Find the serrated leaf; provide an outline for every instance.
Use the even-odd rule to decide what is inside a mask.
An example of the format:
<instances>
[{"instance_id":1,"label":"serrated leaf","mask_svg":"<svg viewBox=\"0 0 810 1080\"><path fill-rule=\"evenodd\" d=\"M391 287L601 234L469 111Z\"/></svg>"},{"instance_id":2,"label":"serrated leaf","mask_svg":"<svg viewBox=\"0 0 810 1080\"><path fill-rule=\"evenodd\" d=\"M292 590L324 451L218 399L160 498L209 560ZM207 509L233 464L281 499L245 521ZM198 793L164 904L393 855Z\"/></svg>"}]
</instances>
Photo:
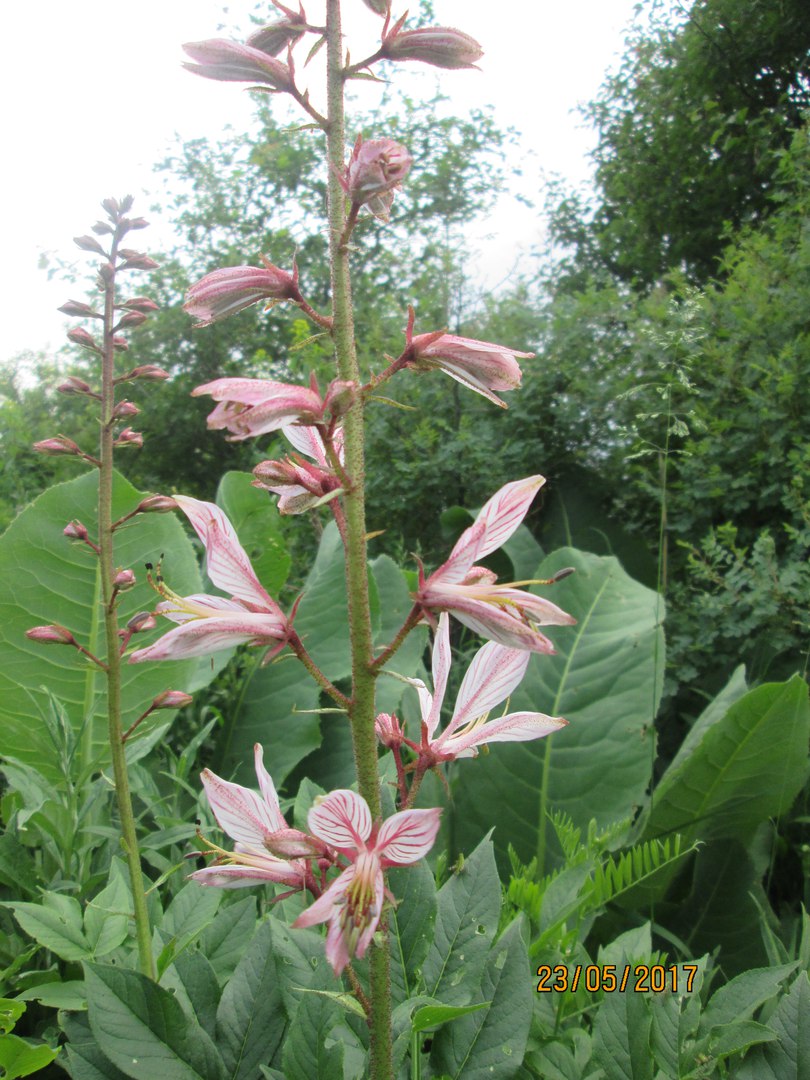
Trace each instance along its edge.
<instances>
[{"instance_id":1,"label":"serrated leaf","mask_svg":"<svg viewBox=\"0 0 810 1080\"><path fill-rule=\"evenodd\" d=\"M6 902L6 906L11 907L20 926L41 945L55 953L64 960L75 961L87 958L91 953L91 947L83 933L81 908L76 898L52 892L44 892L41 904L30 902Z\"/></svg>"},{"instance_id":2,"label":"serrated leaf","mask_svg":"<svg viewBox=\"0 0 810 1080\"><path fill-rule=\"evenodd\" d=\"M437 911L437 895L434 877L427 864L423 861L412 866L393 868L389 873L389 888L399 903L389 916L392 962L392 991L396 1002L412 996L421 976L421 969L430 948Z\"/></svg>"},{"instance_id":3,"label":"serrated leaf","mask_svg":"<svg viewBox=\"0 0 810 1080\"><path fill-rule=\"evenodd\" d=\"M513 1077L523 1061L531 1022L533 1003L533 989L527 952L521 933L520 922L515 920L505 931L494 945L488 958L480 990L481 996L490 1002L488 1009L475 1012L441 1028L434 1039L431 1060L454 1080L481 1080Z\"/></svg>"},{"instance_id":4,"label":"serrated leaf","mask_svg":"<svg viewBox=\"0 0 810 1080\"><path fill-rule=\"evenodd\" d=\"M653 1080L653 1059L651 1047L651 1014L644 995L628 991L605 995L597 1015L593 1030L593 1064L600 1066L607 1080Z\"/></svg>"},{"instance_id":5,"label":"serrated leaf","mask_svg":"<svg viewBox=\"0 0 810 1080\"><path fill-rule=\"evenodd\" d=\"M221 993L216 974L209 961L198 948L184 950L175 956L171 964L161 977L161 985L165 988L173 991L190 1017L195 1018L206 1031L213 1032L215 1027L216 1015Z\"/></svg>"},{"instance_id":6,"label":"serrated leaf","mask_svg":"<svg viewBox=\"0 0 810 1080\"><path fill-rule=\"evenodd\" d=\"M217 1043L230 1080L253 1080L261 1063L271 1061L280 1042L287 1023L277 979L271 920L267 920L258 926L249 946L223 992L216 1018Z\"/></svg>"},{"instance_id":7,"label":"serrated leaf","mask_svg":"<svg viewBox=\"0 0 810 1080\"><path fill-rule=\"evenodd\" d=\"M110 953L127 939L129 928L130 893L119 875L111 875L108 885L89 902L84 913L84 930L94 958L100 958Z\"/></svg>"},{"instance_id":8,"label":"serrated leaf","mask_svg":"<svg viewBox=\"0 0 810 1080\"><path fill-rule=\"evenodd\" d=\"M300 999L283 1046L282 1067L286 1080L312 1080L315 1076L321 1080L343 1080L344 1047L341 1041L335 1038L333 1032L342 1015L341 1007L329 998L319 994L303 994ZM310 989L334 989L334 977L322 967Z\"/></svg>"},{"instance_id":9,"label":"serrated leaf","mask_svg":"<svg viewBox=\"0 0 810 1080\"><path fill-rule=\"evenodd\" d=\"M510 710L534 710L569 719L567 728L541 740L492 747L491 753L454 769L452 813L456 842L462 849L494 823L499 856L506 863L506 847L511 842L524 862L537 855L541 874L553 856L547 812L562 809L584 830L593 817L600 828L633 815L644 802L650 779L654 733L652 723L660 696L664 657L662 628L663 604L655 593L629 578L616 559L599 557L571 549L560 549L542 563L533 576L546 578L569 565L577 572L543 593L579 620L574 627L549 627L557 655L532 657L525 679L510 699Z\"/></svg>"},{"instance_id":10,"label":"serrated leaf","mask_svg":"<svg viewBox=\"0 0 810 1080\"><path fill-rule=\"evenodd\" d=\"M67 1059L66 1069L73 1080L126 1080L126 1075L114 1065L101 1051L90 1029L86 1014L81 1014L61 1012L59 1016L60 1025L68 1038L65 1048Z\"/></svg>"},{"instance_id":11,"label":"serrated leaf","mask_svg":"<svg viewBox=\"0 0 810 1080\"><path fill-rule=\"evenodd\" d=\"M810 1060L810 1030L806 1020L810 1012L810 981L806 972L801 972L792 985L789 992L783 996L777 1008L769 1019L768 1025L776 1035L776 1040L765 1045L756 1047L747 1054L742 1064L734 1074L736 1080L805 1080L807 1073L807 1064Z\"/></svg>"},{"instance_id":12,"label":"serrated leaf","mask_svg":"<svg viewBox=\"0 0 810 1080\"><path fill-rule=\"evenodd\" d=\"M97 528L97 481L96 470L47 490L22 512L0 539L0 754L11 754L43 771L54 782L58 780L54 747L40 715L50 707L45 686L65 707L74 731L79 731L89 710L93 757L103 762L108 760L106 686L100 670L68 646L41 645L24 637L33 625L57 623L67 627L81 644L103 658L102 624L98 601L98 561L84 545L69 543L62 533L65 524L75 518L83 522L92 536ZM119 613L122 626L135 612L154 608L155 598L142 570L144 561L156 561L164 551L166 579L181 594L201 591L201 581L194 552L179 523L170 515L138 515L116 533L115 564L136 569L137 585L120 596ZM168 685L183 691L199 679L200 670L196 659L122 666L122 725L125 730ZM122 517L140 501L141 495L122 477L116 474L113 493L113 518ZM131 740L133 749L156 728L165 728L171 716L165 711L146 721ZM158 633L138 635L146 646Z\"/></svg>"},{"instance_id":13,"label":"serrated leaf","mask_svg":"<svg viewBox=\"0 0 810 1080\"><path fill-rule=\"evenodd\" d=\"M223 980L231 974L235 968L254 932L256 923L256 900L253 896L242 898L234 902L220 907L214 920L205 927L199 941L201 951L207 958L219 979Z\"/></svg>"},{"instance_id":14,"label":"serrated leaf","mask_svg":"<svg viewBox=\"0 0 810 1080\"><path fill-rule=\"evenodd\" d=\"M423 970L426 992L429 996L446 1004L465 1005L473 998L479 998L479 984L492 940L497 929L501 902L501 889L491 840L487 836L458 870L450 876L438 893L435 929Z\"/></svg>"},{"instance_id":15,"label":"serrated leaf","mask_svg":"<svg viewBox=\"0 0 810 1080\"><path fill-rule=\"evenodd\" d=\"M157 1075L163 1080L225 1080L225 1071L220 1056L210 1038L195 1020L189 1018L173 995L138 972L96 963L85 963L90 1026L101 1050L112 1062L134 1080L154 1080Z\"/></svg>"}]
</instances>

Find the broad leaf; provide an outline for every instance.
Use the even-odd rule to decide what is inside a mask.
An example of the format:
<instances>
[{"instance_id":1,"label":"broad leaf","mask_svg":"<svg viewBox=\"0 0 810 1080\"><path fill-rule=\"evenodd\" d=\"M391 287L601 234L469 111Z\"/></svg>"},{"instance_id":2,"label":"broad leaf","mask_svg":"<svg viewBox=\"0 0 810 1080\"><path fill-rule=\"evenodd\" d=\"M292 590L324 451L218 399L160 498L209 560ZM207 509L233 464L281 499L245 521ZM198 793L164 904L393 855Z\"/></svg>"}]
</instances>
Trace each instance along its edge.
<instances>
[{"instance_id":1,"label":"broad leaf","mask_svg":"<svg viewBox=\"0 0 810 1080\"><path fill-rule=\"evenodd\" d=\"M395 1003L413 995L422 974L422 967L431 945L437 909L437 898L435 880L427 864L424 860L412 866L393 868L389 873L388 885L398 904L389 917L389 923L392 957L392 987Z\"/></svg>"},{"instance_id":2,"label":"broad leaf","mask_svg":"<svg viewBox=\"0 0 810 1080\"><path fill-rule=\"evenodd\" d=\"M343 1080L344 1047L342 1041L335 1037L334 1030L342 1017L342 1008L328 996L315 993L303 993L300 999L283 1046L282 1059L283 1070L286 1080ZM312 989L334 990L334 977L322 967L311 985Z\"/></svg>"},{"instance_id":3,"label":"broad leaf","mask_svg":"<svg viewBox=\"0 0 810 1080\"><path fill-rule=\"evenodd\" d=\"M755 1048L747 1054L743 1064L733 1073L735 1080L804 1080L810 1060L810 1029L806 1020L810 1012L810 981L806 972L801 972L794 982L788 994L784 995L775 1011L769 1018L768 1025L776 1034L776 1040Z\"/></svg>"},{"instance_id":4,"label":"broad leaf","mask_svg":"<svg viewBox=\"0 0 810 1080\"><path fill-rule=\"evenodd\" d=\"M44 892L41 903L25 902L6 902L6 906L11 907L20 926L41 945L69 962L88 958L92 953L92 948L83 931L81 906L74 897L52 892Z\"/></svg>"},{"instance_id":5,"label":"broad leaf","mask_svg":"<svg viewBox=\"0 0 810 1080\"><path fill-rule=\"evenodd\" d=\"M655 593L629 578L615 558L603 558L565 548L544 561L534 576L546 578L565 566L573 566L576 572L543 594L577 618L577 626L547 628L557 650L554 656L533 656L525 679L510 700L510 710L534 710L568 719L566 729L541 740L492 747L490 754L454 767L454 842L462 849L494 823L499 856L505 858L509 842L525 862L537 854L541 872L550 859L550 827L546 819L550 810L563 810L584 830L593 817L601 827L632 815L645 800L650 778L654 735L652 726L660 694L664 657L662 629L663 605Z\"/></svg>"}]
</instances>

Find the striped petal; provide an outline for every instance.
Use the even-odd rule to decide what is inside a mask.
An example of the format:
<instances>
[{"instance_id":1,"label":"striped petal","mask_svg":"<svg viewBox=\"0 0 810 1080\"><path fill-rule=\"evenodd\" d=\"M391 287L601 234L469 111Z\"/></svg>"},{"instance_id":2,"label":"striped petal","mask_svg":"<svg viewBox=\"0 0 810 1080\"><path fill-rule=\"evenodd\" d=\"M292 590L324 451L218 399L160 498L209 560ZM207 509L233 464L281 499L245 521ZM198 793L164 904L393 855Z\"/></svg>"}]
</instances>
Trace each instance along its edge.
<instances>
[{"instance_id":1,"label":"striped petal","mask_svg":"<svg viewBox=\"0 0 810 1080\"><path fill-rule=\"evenodd\" d=\"M330 793L314 805L309 811L308 818L309 829L316 836L337 849L344 851L359 851L365 849L365 843L371 833L372 823L370 811L367 803L359 794L347 789L339 789Z\"/></svg>"},{"instance_id":2,"label":"striped petal","mask_svg":"<svg viewBox=\"0 0 810 1080\"><path fill-rule=\"evenodd\" d=\"M277 803L268 803L260 794L241 785L224 780L206 768L201 777L211 810L223 831L234 840L254 848L263 849L266 837L279 829L287 829L286 824Z\"/></svg>"},{"instance_id":3,"label":"striped petal","mask_svg":"<svg viewBox=\"0 0 810 1080\"><path fill-rule=\"evenodd\" d=\"M439 829L441 812L440 808L401 811L386 820L381 827L373 850L381 857L383 866L398 866L411 864L424 857L432 847Z\"/></svg>"},{"instance_id":4,"label":"striped petal","mask_svg":"<svg viewBox=\"0 0 810 1080\"><path fill-rule=\"evenodd\" d=\"M181 659L193 656L206 655L244 643L261 644L270 644L284 639L287 632L285 620L272 614L244 612L231 615L192 619L170 630L152 645L134 652L129 657L130 664L148 661Z\"/></svg>"},{"instance_id":5,"label":"striped petal","mask_svg":"<svg viewBox=\"0 0 810 1080\"><path fill-rule=\"evenodd\" d=\"M446 739L456 729L471 720L484 715L507 699L524 677L530 658L530 652L524 649L509 648L491 641L477 652L464 677L456 703L453 718L438 741L443 745Z\"/></svg>"},{"instance_id":6,"label":"striped petal","mask_svg":"<svg viewBox=\"0 0 810 1080\"><path fill-rule=\"evenodd\" d=\"M478 746L491 742L505 742L528 741L546 736L560 730L568 724L566 720L532 712L517 712L485 723L467 733L461 733L448 739L441 747L442 753L456 757L471 757L476 755Z\"/></svg>"}]
</instances>

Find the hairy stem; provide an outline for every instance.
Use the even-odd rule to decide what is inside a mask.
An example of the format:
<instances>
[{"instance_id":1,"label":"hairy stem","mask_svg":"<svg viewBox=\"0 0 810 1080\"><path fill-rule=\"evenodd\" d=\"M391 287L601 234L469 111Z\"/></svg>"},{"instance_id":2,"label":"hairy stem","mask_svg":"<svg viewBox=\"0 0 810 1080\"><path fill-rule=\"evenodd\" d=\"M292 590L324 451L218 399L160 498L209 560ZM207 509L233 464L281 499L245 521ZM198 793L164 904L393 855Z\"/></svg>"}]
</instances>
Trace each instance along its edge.
<instances>
[{"instance_id":1,"label":"hairy stem","mask_svg":"<svg viewBox=\"0 0 810 1080\"><path fill-rule=\"evenodd\" d=\"M359 792L368 803L373 819L381 818L381 801L377 754L374 699L375 679L367 571L365 504L364 497L364 421L362 397L357 400L344 419L345 466L350 482L343 496L346 524L346 570L352 667L352 699L349 712ZM348 250L344 240L346 225L345 197L338 177L344 166L345 148L344 123L344 81L340 11L340 0L327 0L327 95L328 105L327 146L329 170L329 229L333 315L332 330L339 378L361 383L355 343ZM368 955L371 990L369 1025L371 1037L370 1058L372 1080L392 1080L391 1003L389 955L387 946L372 945Z\"/></svg>"}]
</instances>

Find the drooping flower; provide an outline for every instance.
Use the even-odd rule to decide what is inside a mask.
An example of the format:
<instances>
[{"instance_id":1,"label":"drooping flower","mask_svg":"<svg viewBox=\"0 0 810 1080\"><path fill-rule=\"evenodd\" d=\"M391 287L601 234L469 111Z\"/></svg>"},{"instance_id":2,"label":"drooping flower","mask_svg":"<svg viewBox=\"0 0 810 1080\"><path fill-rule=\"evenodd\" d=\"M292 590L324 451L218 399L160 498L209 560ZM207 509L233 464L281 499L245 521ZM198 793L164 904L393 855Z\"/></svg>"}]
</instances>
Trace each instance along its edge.
<instances>
[{"instance_id":1,"label":"drooping flower","mask_svg":"<svg viewBox=\"0 0 810 1080\"><path fill-rule=\"evenodd\" d=\"M349 860L350 864L319 898L296 919L293 927L306 927L327 921L326 955L336 974L340 974L352 957L364 955L380 921L385 893L383 870L388 867L413 864L426 855L435 841L441 812L438 808L403 811L395 814L379 826L373 824L368 805L361 796L349 790L337 790L324 797L308 812L309 831Z\"/></svg>"},{"instance_id":2,"label":"drooping flower","mask_svg":"<svg viewBox=\"0 0 810 1080\"><path fill-rule=\"evenodd\" d=\"M267 659L283 647L292 629L285 615L260 584L227 516L214 504L179 495L174 497L178 506L186 515L203 543L206 552L208 577L218 587L229 594L229 598L202 594L181 597L168 588L158 575L156 586L165 599L156 606L156 612L178 624L150 646L133 652L128 659L130 663L205 655L243 643L271 646Z\"/></svg>"},{"instance_id":3,"label":"drooping flower","mask_svg":"<svg viewBox=\"0 0 810 1080\"><path fill-rule=\"evenodd\" d=\"M520 582L498 585L494 572L474 564L504 544L522 522L537 491L546 480L536 475L504 485L485 505L475 521L459 538L446 562L426 578L421 568L416 601L431 620L434 612L447 611L478 634L509 647L543 653L554 653L553 644L537 629L537 625L572 625L576 620L548 600L521 590L515 586L534 582Z\"/></svg>"},{"instance_id":4,"label":"drooping flower","mask_svg":"<svg viewBox=\"0 0 810 1080\"><path fill-rule=\"evenodd\" d=\"M184 308L197 322L196 326L206 326L263 300L282 301L287 300L298 301L302 299L298 286L298 276L296 268L291 274L282 270L262 257L264 267L242 266L220 268L206 275L189 288Z\"/></svg>"},{"instance_id":5,"label":"drooping flower","mask_svg":"<svg viewBox=\"0 0 810 1080\"><path fill-rule=\"evenodd\" d=\"M191 878L204 885L228 888L240 888L268 882L279 883L298 890L306 887L311 878L306 858L325 853L325 845L288 826L280 810L278 798L272 779L264 767L262 746L257 743L254 747L254 756L259 792L222 779L210 770L204 770L201 777L211 810L222 830L235 841L234 851L229 852L208 842L207 853L216 855L214 863L191 874Z\"/></svg>"},{"instance_id":6,"label":"drooping flower","mask_svg":"<svg viewBox=\"0 0 810 1080\"><path fill-rule=\"evenodd\" d=\"M444 612L440 617L432 653L433 695L421 680L408 680L418 691L422 721L422 743L418 753L425 768L443 761L476 756L480 745L491 742L527 741L546 736L567 726L564 719L532 711L511 712L491 721L487 719L489 712L507 699L523 679L530 659L530 651L510 648L491 641L477 652L462 681L451 720L440 733L436 734L450 669L449 616Z\"/></svg>"},{"instance_id":7,"label":"drooping flower","mask_svg":"<svg viewBox=\"0 0 810 1080\"><path fill-rule=\"evenodd\" d=\"M406 349L403 355L404 365L418 371L442 370L456 380L501 407L506 409L506 404L493 391L510 391L519 387L522 374L517 358L529 359L535 355L496 344L439 332L430 333L413 336L414 312L410 307L406 338Z\"/></svg>"},{"instance_id":8,"label":"drooping flower","mask_svg":"<svg viewBox=\"0 0 810 1080\"><path fill-rule=\"evenodd\" d=\"M231 432L231 442L265 434L294 423L309 425L326 422L330 416L334 418L344 415L354 399L355 383L343 380L333 380L322 398L313 373L309 388L267 380L242 378L222 378L195 388L191 396L210 395L219 403L207 419L209 429L225 429Z\"/></svg>"},{"instance_id":9,"label":"drooping flower","mask_svg":"<svg viewBox=\"0 0 810 1080\"><path fill-rule=\"evenodd\" d=\"M282 428L282 432L298 452L290 458L264 461L254 468L254 485L279 495L278 509L281 514L299 514L320 505L331 493L339 488L340 483L329 461L321 435L315 427L292 425ZM343 444L342 429L337 429L333 437L333 444L341 465L343 460ZM303 455L313 460L308 462Z\"/></svg>"},{"instance_id":10,"label":"drooping flower","mask_svg":"<svg viewBox=\"0 0 810 1080\"><path fill-rule=\"evenodd\" d=\"M365 205L374 216L387 221L395 192L407 176L413 160L405 147L391 139L364 140L358 136L348 165L344 173L339 176L340 183L352 203L361 206Z\"/></svg>"},{"instance_id":11,"label":"drooping flower","mask_svg":"<svg viewBox=\"0 0 810 1080\"><path fill-rule=\"evenodd\" d=\"M184 63L184 67L196 74L219 81L247 82L266 86L273 90L288 92L294 88L293 76L287 65L258 48L225 39L211 39L185 44L182 48L196 63Z\"/></svg>"},{"instance_id":12,"label":"drooping flower","mask_svg":"<svg viewBox=\"0 0 810 1080\"><path fill-rule=\"evenodd\" d=\"M484 54L478 42L469 35L457 29L445 27L426 27L410 30L403 30L404 16L384 36L380 53L382 58L396 61L415 60L445 69L453 70L475 68L475 64Z\"/></svg>"}]
</instances>

